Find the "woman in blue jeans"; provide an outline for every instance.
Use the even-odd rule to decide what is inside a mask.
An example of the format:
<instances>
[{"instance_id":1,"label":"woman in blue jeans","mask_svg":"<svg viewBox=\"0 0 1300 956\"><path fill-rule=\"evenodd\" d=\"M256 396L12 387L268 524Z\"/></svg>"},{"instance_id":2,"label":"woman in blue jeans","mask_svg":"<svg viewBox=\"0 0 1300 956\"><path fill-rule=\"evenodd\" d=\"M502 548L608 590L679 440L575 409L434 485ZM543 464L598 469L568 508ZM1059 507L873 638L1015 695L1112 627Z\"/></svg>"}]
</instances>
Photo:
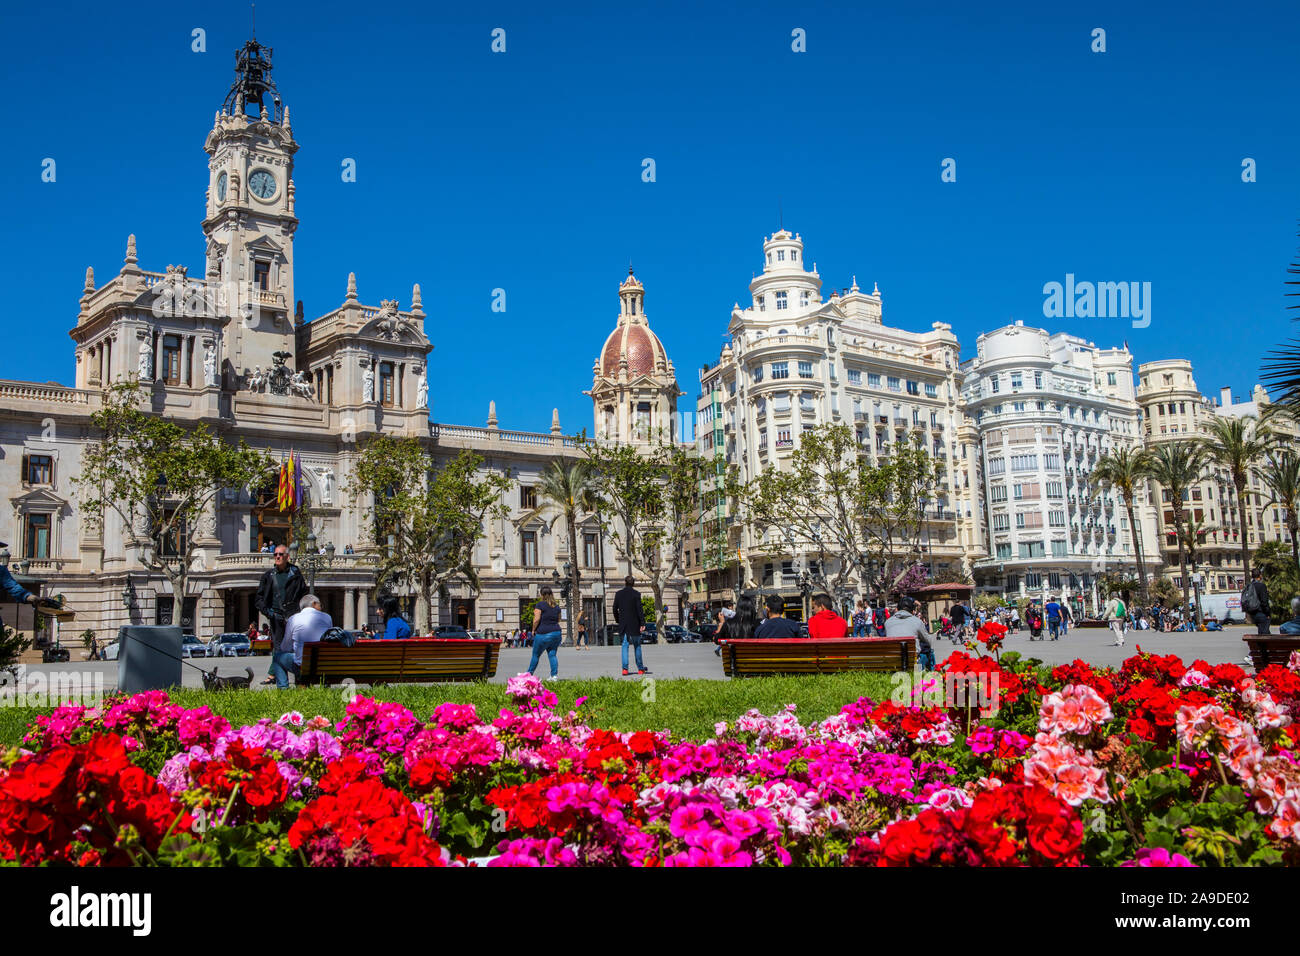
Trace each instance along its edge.
<instances>
[{"instance_id":1,"label":"woman in blue jeans","mask_svg":"<svg viewBox=\"0 0 1300 956\"><path fill-rule=\"evenodd\" d=\"M555 679L558 675L558 666L557 653L562 637L560 626L560 609L553 597L553 593L550 587L543 587L540 592L541 600L535 605L532 630L534 635L532 643L532 654L528 671L531 675L536 669L543 651L547 654L550 666L550 678Z\"/></svg>"}]
</instances>

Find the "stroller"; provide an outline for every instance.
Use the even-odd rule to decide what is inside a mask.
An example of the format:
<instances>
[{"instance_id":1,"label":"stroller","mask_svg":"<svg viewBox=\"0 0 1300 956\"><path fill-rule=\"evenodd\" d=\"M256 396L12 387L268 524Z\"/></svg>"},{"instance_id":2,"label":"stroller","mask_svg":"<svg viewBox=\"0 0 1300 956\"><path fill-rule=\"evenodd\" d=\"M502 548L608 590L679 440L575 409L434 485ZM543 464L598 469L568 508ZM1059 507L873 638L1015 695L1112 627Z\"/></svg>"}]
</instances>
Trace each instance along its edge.
<instances>
[{"instance_id":1,"label":"stroller","mask_svg":"<svg viewBox=\"0 0 1300 956\"><path fill-rule=\"evenodd\" d=\"M1043 631L1043 620L1041 616L1036 613L1030 614L1029 623L1031 640L1041 639Z\"/></svg>"}]
</instances>

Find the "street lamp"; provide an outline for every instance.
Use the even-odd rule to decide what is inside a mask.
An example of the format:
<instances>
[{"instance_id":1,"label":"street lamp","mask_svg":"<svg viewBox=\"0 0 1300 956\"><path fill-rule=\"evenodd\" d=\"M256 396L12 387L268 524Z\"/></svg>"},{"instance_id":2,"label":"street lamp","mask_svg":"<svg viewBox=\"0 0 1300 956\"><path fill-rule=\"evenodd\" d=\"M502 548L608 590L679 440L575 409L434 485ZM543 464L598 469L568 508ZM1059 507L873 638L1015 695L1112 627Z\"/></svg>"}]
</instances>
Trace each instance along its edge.
<instances>
[{"instance_id":1,"label":"street lamp","mask_svg":"<svg viewBox=\"0 0 1300 956\"><path fill-rule=\"evenodd\" d=\"M335 546L331 543L324 548L325 553L321 554L314 531L308 535L306 543L307 551L302 560L302 567L307 571L309 591L314 592L316 576L318 571L329 568L333 562L335 554ZM290 546L292 560L296 549L296 543Z\"/></svg>"}]
</instances>

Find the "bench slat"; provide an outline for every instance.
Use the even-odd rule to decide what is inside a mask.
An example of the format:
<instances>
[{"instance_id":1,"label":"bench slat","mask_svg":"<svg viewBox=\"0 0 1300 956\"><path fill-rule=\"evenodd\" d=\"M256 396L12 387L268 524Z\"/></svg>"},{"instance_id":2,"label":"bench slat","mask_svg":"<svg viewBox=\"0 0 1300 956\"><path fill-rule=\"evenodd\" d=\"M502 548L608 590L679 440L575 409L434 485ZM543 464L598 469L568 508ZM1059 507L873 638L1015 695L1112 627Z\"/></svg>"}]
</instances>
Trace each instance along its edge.
<instances>
[{"instance_id":1,"label":"bench slat","mask_svg":"<svg viewBox=\"0 0 1300 956\"><path fill-rule=\"evenodd\" d=\"M349 679L357 683L436 682L485 680L496 675L501 640L431 638L402 640L361 640L350 648L334 643L313 643L305 646L300 678L305 683L338 683Z\"/></svg>"},{"instance_id":2,"label":"bench slat","mask_svg":"<svg viewBox=\"0 0 1300 956\"><path fill-rule=\"evenodd\" d=\"M763 674L796 674L838 672L852 670L885 671L909 670L915 655L915 640L911 638L847 638L843 639L782 639L778 640L744 639L724 642L722 658L724 672L727 676L740 677Z\"/></svg>"}]
</instances>

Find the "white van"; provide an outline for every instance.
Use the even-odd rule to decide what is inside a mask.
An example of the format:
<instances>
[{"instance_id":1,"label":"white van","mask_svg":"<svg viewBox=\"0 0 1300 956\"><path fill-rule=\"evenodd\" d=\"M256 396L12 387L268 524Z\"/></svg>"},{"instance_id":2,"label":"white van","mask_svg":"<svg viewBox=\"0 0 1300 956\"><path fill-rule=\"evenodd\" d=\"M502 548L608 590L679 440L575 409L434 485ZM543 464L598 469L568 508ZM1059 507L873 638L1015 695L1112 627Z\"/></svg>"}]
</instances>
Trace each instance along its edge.
<instances>
[{"instance_id":1,"label":"white van","mask_svg":"<svg viewBox=\"0 0 1300 956\"><path fill-rule=\"evenodd\" d=\"M1240 593L1219 593L1202 595L1200 601L1201 609L1203 617L1215 617L1222 623L1246 623L1246 617L1241 608Z\"/></svg>"}]
</instances>

